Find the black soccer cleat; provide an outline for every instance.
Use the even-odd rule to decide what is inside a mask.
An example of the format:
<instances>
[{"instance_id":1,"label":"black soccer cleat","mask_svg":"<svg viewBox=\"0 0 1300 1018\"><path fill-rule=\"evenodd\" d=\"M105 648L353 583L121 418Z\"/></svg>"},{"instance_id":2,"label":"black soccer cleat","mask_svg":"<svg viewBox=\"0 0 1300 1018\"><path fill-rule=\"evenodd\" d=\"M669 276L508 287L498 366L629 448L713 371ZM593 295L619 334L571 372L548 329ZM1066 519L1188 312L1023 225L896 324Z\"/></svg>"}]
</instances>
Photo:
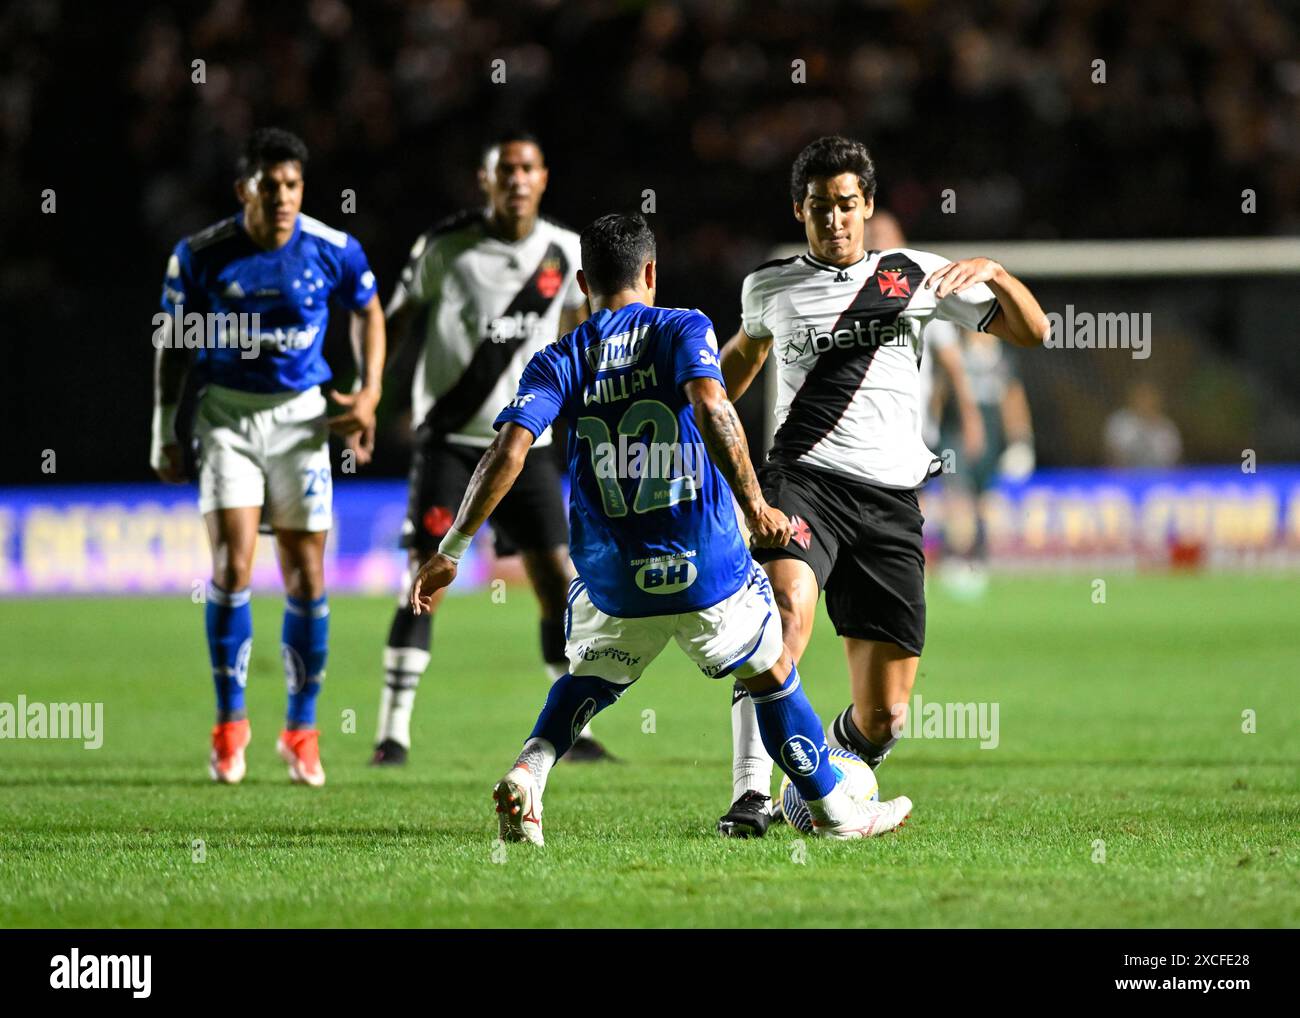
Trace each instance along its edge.
<instances>
[{"instance_id":1,"label":"black soccer cleat","mask_svg":"<svg viewBox=\"0 0 1300 1018\"><path fill-rule=\"evenodd\" d=\"M383 740L376 746L370 762L372 766L403 766L408 762L409 749L393 739L389 738Z\"/></svg>"},{"instance_id":2,"label":"black soccer cleat","mask_svg":"<svg viewBox=\"0 0 1300 1018\"><path fill-rule=\"evenodd\" d=\"M580 736L562 758L565 762L580 763L609 762L618 762L617 758L612 754L596 739L586 736Z\"/></svg>"},{"instance_id":3,"label":"black soccer cleat","mask_svg":"<svg viewBox=\"0 0 1300 1018\"><path fill-rule=\"evenodd\" d=\"M717 827L719 834L726 837L747 838L751 837L760 838L764 836L772 820L772 816L769 805L771 797L750 789L733 803L729 811L719 819Z\"/></svg>"}]
</instances>

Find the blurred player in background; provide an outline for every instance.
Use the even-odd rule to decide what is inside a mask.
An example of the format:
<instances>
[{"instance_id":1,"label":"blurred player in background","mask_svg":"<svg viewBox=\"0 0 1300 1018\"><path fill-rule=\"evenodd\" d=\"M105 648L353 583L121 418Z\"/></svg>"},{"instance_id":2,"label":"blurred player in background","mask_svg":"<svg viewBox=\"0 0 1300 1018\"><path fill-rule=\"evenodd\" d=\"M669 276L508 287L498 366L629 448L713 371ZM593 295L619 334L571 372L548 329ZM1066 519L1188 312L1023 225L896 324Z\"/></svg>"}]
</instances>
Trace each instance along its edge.
<instances>
[{"instance_id":1,"label":"blurred player in background","mask_svg":"<svg viewBox=\"0 0 1300 1018\"><path fill-rule=\"evenodd\" d=\"M935 317L991 333L1023 347L1042 345L1048 322L1030 291L996 262L981 257L950 262L938 255L906 248L866 251L864 226L874 211L875 168L863 144L840 137L823 137L806 147L795 160L791 180L792 212L805 227L808 253L766 263L747 276L742 287L742 326L722 351L722 370L732 398L740 398L771 352L778 360L777 432L761 476L765 498L791 518L792 540L786 547L755 549L775 589L787 647L797 663L809 642L820 590L826 589L828 613L847 650L852 702L831 724L828 740L877 767L889 753L910 697L925 633L923 522L915 490L941 466L923 440L918 367L925 328ZM721 834L761 837L769 825L772 764L755 724L752 698L739 686L733 697L733 806L718 822Z\"/></svg>"},{"instance_id":2,"label":"blurred player in background","mask_svg":"<svg viewBox=\"0 0 1300 1018\"><path fill-rule=\"evenodd\" d=\"M418 576L411 597L415 611L425 610L452 579L471 539L520 474L532 443L561 415L573 424L568 441L573 549L579 575L569 592L567 670L553 685L528 741L495 790L501 839L542 845L542 797L550 769L593 715L616 701L672 639L712 678L732 676L753 694L759 734L808 803L817 835L843 839L877 836L900 826L912 806L908 799L857 804L836 781L822 728L782 640L768 580L749 554L739 530L734 505L739 503L755 545L779 547L790 539L790 522L765 502L752 469L743 429L723 387L714 329L700 311L654 308L657 269L654 237L642 216L607 215L589 225L582 235L580 284L591 299L594 318L530 360L515 397L496 419L499 435L480 461L454 524ZM610 471L601 465L617 462L625 438L646 453L644 440L671 451L656 467Z\"/></svg>"},{"instance_id":3,"label":"blurred player in background","mask_svg":"<svg viewBox=\"0 0 1300 1018\"><path fill-rule=\"evenodd\" d=\"M1160 389L1148 382L1138 382L1130 388L1125 406L1111 414L1106 421L1104 436L1107 463L1111 466L1125 468L1165 468L1175 466L1182 457L1182 440L1176 424L1165 414Z\"/></svg>"},{"instance_id":4,"label":"blurred player in background","mask_svg":"<svg viewBox=\"0 0 1300 1018\"><path fill-rule=\"evenodd\" d=\"M448 530L483 451L493 442L495 415L514 393L525 365L534 353L585 319L585 299L576 282L578 236L538 214L549 172L537 138L517 131L501 137L487 149L478 176L488 206L457 215L418 237L388 308L390 331L399 338L413 327L422 346L413 386L413 418L418 425L410 475L409 511L402 542L409 550L409 580L401 593L383 655L385 677L373 764L405 764L411 743L410 722L418 682L429 663L433 616L443 597L440 592L426 612L416 615L409 604L409 581ZM539 436L516 485L491 518L497 556L519 553L539 602L541 658L552 681L565 672L563 621L566 591L572 574L560 478L547 431ZM609 756L587 730L570 751L569 760L599 760Z\"/></svg>"},{"instance_id":5,"label":"blurred player in background","mask_svg":"<svg viewBox=\"0 0 1300 1018\"><path fill-rule=\"evenodd\" d=\"M177 407L191 362L174 329L189 315L259 315L221 333L233 344L210 343L198 351L192 366L201 389L194 431L200 454L199 495L213 554L213 576L206 603L206 626L217 704L209 771L215 781L234 784L243 779L250 732L244 698L252 639L250 580L260 521L264 515L273 530L286 590L282 646L288 692L287 721L276 745L293 781L318 786L324 783L315 718L317 697L325 674L329 614L323 575L324 540L332 523L332 485L328 443L330 428L344 435L360 463L370 460L385 351L384 322L373 275L357 240L301 213L307 150L300 138L270 127L252 133L240 163L235 192L243 211L179 242L168 261L161 303L169 322L154 342L157 348L151 466L165 482L184 481L182 451L174 433ZM330 394L345 412L331 419L320 386L332 377L322 351L331 299L352 312L352 339L359 356L359 386L351 395Z\"/></svg>"},{"instance_id":6,"label":"blurred player in background","mask_svg":"<svg viewBox=\"0 0 1300 1018\"><path fill-rule=\"evenodd\" d=\"M1032 421L1024 386L1016 374L1013 357L995 337L969 330L962 333L960 349L963 363L983 424L985 439L983 450L974 455L967 449L955 451L954 470L943 475L944 503L944 549L948 556L939 572L945 584L957 595L978 596L987 588L987 539L981 506L983 494L995 486L1000 475L1023 481L1034 469ZM952 432L956 426L950 415L943 420L947 445L956 446ZM938 401L944 403L944 393L938 392Z\"/></svg>"}]
</instances>

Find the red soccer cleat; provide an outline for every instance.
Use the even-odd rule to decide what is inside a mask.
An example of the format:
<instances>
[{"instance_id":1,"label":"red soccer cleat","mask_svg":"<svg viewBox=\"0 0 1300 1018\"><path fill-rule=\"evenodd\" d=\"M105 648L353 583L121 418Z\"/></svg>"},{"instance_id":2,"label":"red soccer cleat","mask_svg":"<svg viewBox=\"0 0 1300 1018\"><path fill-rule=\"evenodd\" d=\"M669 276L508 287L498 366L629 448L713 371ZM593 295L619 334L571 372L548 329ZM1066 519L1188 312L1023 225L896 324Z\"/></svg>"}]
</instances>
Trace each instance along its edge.
<instances>
[{"instance_id":1,"label":"red soccer cleat","mask_svg":"<svg viewBox=\"0 0 1300 1018\"><path fill-rule=\"evenodd\" d=\"M307 784L314 787L322 786L325 782L325 775L321 763L319 749L319 730L308 730L282 731L277 741L277 750L282 758L289 765L289 775L292 782Z\"/></svg>"},{"instance_id":2,"label":"red soccer cleat","mask_svg":"<svg viewBox=\"0 0 1300 1018\"><path fill-rule=\"evenodd\" d=\"M209 776L218 783L237 784L244 778L246 770L244 751L251 739L251 729L247 719L216 724L212 730L212 748L209 764Z\"/></svg>"}]
</instances>

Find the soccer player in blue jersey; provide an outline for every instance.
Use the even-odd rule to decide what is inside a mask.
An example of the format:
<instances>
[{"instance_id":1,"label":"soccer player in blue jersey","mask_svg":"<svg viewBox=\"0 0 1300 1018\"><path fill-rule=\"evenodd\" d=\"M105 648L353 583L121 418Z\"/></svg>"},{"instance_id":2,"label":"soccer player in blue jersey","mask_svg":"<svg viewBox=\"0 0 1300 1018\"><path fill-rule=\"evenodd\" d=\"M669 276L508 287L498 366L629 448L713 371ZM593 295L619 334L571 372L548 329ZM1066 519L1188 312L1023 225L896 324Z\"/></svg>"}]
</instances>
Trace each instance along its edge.
<instances>
[{"instance_id":1,"label":"soccer player in blue jersey","mask_svg":"<svg viewBox=\"0 0 1300 1018\"><path fill-rule=\"evenodd\" d=\"M560 415L571 423L567 452L571 483L570 542L578 577L570 587L566 625L568 670L554 685L517 761L494 788L501 839L542 845L542 798L550 769L596 713L614 702L673 638L708 677L737 679L751 692L767 748L807 801L818 835L844 839L873 836L899 827L912 808L905 796L885 803L856 803L835 780L821 723L810 706L783 640L769 583L746 549L735 515L733 492L757 546L781 546L790 540L790 521L764 501L750 463L744 433L723 386L714 329L700 311L655 308L655 240L642 216L604 215L582 231L579 282L594 312L587 322L536 354L525 369L517 394L496 419L497 437L479 462L453 525L418 575L410 597L414 612L429 610L436 592L454 581L458 562L473 537L518 476L532 442Z\"/></svg>"},{"instance_id":2,"label":"soccer player in blue jersey","mask_svg":"<svg viewBox=\"0 0 1300 1018\"><path fill-rule=\"evenodd\" d=\"M241 160L235 190L243 211L179 242L168 261L158 328L151 466L165 482L183 482L182 454L175 430L177 408L188 371L194 370L200 393L194 430L200 456L199 499L212 548L213 572L206 605L206 628L217 703L209 770L214 781L233 784L243 779L250 732L244 698L252 638L249 585L260 520L273 527L286 594L281 646L289 695L286 722L276 745L294 783L324 784L314 712L326 664L329 612L322 573L325 538L333 520L328 436L331 429L344 435L358 463L370 460L385 348L384 319L373 276L358 240L301 213L307 150L300 138L273 127L253 132ZM322 352L331 299L352 313L352 339L359 358L360 385L352 394L330 393L344 412L330 419L320 386L332 377Z\"/></svg>"}]
</instances>

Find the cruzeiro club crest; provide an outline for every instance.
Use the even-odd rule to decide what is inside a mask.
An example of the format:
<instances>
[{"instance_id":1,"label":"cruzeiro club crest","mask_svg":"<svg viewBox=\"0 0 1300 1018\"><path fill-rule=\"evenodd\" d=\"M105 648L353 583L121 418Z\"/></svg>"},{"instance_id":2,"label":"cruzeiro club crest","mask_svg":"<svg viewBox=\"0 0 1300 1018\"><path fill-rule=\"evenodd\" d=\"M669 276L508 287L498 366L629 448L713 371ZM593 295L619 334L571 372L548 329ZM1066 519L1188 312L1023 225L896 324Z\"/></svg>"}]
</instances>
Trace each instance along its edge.
<instances>
[{"instance_id":1,"label":"cruzeiro club crest","mask_svg":"<svg viewBox=\"0 0 1300 1018\"><path fill-rule=\"evenodd\" d=\"M547 258L539 266L536 277L536 286L539 293L544 299L550 300L558 293L564 281L563 268L559 258Z\"/></svg>"}]
</instances>

